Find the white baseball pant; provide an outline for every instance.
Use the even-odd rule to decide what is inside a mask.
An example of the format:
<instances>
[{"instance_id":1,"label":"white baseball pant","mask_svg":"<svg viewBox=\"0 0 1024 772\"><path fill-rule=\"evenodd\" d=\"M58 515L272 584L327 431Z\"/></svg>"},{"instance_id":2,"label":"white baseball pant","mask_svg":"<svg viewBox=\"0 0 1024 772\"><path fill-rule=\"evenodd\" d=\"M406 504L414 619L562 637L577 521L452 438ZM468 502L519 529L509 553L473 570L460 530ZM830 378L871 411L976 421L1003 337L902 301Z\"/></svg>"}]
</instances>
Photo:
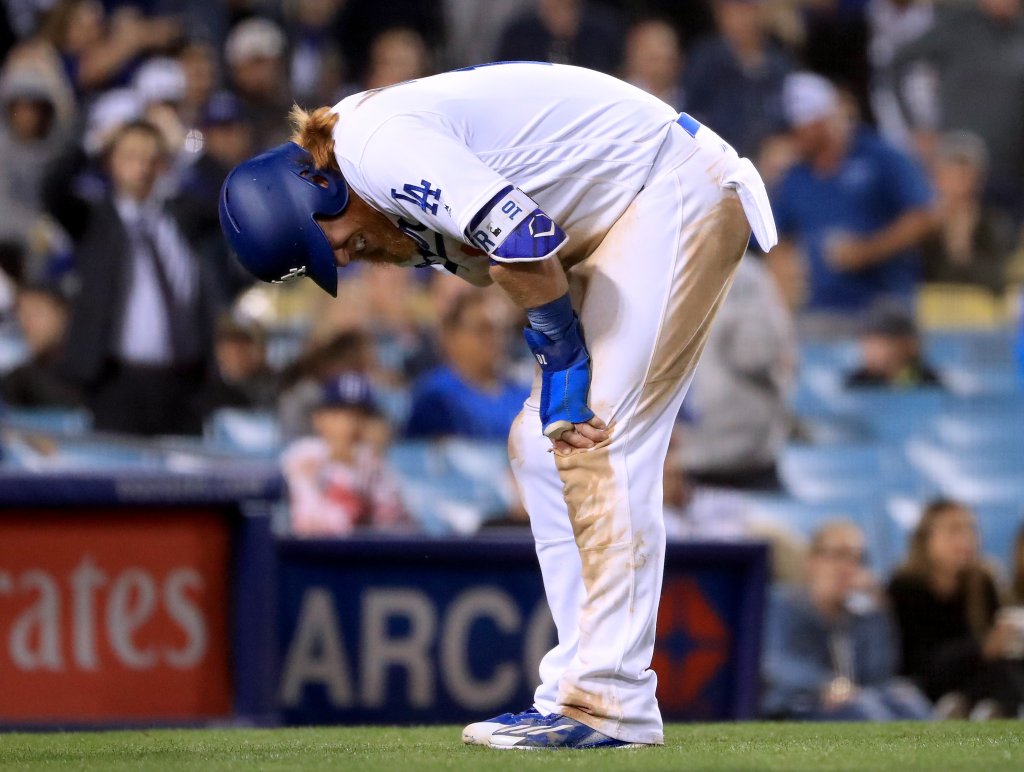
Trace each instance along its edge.
<instances>
[{"instance_id":1,"label":"white baseball pant","mask_svg":"<svg viewBox=\"0 0 1024 772\"><path fill-rule=\"evenodd\" d=\"M715 313L725 295L750 235L748 215L759 236L774 229L763 186L752 166L704 126L697 132L696 143L678 126L673 126L647 184L589 257L568 271L572 296L592 358L591 408L610 425L611 438L594 449L556 456L541 431L539 413L540 377L509 435L509 455L517 485L530 518L546 594L558 633L558 645L542 659L534 706L543 713L562 713L619 740L641 743L663 743L663 725L655 694L658 677L650 670L664 563L665 539L662 505L663 466L673 426Z\"/></svg>"}]
</instances>

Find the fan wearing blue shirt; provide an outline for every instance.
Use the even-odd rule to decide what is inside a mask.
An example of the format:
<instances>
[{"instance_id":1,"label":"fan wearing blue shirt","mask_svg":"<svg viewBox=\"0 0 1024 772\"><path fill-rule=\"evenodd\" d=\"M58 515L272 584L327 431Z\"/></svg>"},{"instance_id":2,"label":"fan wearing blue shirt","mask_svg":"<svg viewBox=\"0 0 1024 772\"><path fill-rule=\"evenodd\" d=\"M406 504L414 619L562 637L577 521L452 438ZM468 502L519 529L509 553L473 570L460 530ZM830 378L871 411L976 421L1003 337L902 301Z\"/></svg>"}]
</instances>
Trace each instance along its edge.
<instances>
[{"instance_id":1,"label":"fan wearing blue shirt","mask_svg":"<svg viewBox=\"0 0 1024 772\"><path fill-rule=\"evenodd\" d=\"M424 374L414 384L410 417L406 429L408 438L435 438L451 436L485 440L505 441L512 423L529 393L529 387L512 382L504 373L507 328L494 318L492 297L479 293L466 293L458 297L442 321L441 338L444 364Z\"/></svg>"},{"instance_id":2,"label":"fan wearing blue shirt","mask_svg":"<svg viewBox=\"0 0 1024 772\"><path fill-rule=\"evenodd\" d=\"M931 204L932 192L926 176L916 162L866 127L856 125L842 108L836 90L828 80L812 73L796 73L785 79L783 101L799 160L783 177L771 202L781 239L774 259L795 259L797 247L806 257L809 282L808 311L850 317L888 297L911 301L919 277L919 259L916 246L934 226Z\"/></svg>"}]
</instances>

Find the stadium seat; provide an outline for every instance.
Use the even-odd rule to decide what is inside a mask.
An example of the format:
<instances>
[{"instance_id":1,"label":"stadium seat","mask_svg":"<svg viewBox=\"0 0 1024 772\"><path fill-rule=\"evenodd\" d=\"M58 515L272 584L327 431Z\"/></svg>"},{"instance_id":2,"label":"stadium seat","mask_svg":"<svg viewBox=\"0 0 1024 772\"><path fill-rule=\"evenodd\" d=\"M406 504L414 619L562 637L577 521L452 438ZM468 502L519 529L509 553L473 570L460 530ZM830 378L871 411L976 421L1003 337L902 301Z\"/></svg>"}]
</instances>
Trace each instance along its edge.
<instances>
[{"instance_id":1,"label":"stadium seat","mask_svg":"<svg viewBox=\"0 0 1024 772\"><path fill-rule=\"evenodd\" d=\"M79 436L91 431L92 419L88 411L83 409L49 408L35 408L29 409L16 408L5 410L0 418L3 427L22 431L69 436Z\"/></svg>"},{"instance_id":2,"label":"stadium seat","mask_svg":"<svg viewBox=\"0 0 1024 772\"><path fill-rule=\"evenodd\" d=\"M1003 327L991 330L983 330L929 331L924 334L924 351L926 360L933 365L939 367L979 365L986 366L1004 365L1014 362L1014 333L1010 327Z\"/></svg>"},{"instance_id":3,"label":"stadium seat","mask_svg":"<svg viewBox=\"0 0 1024 772\"><path fill-rule=\"evenodd\" d=\"M996 365L969 364L960 366L948 366L941 369L941 375L944 385L954 394L964 396L978 396L1008 394L1019 394L1022 390L1021 374L1013 363L1008 362Z\"/></svg>"},{"instance_id":4,"label":"stadium seat","mask_svg":"<svg viewBox=\"0 0 1024 772\"><path fill-rule=\"evenodd\" d=\"M888 521L883 516L880 499L868 497L831 500L827 502L808 502L785 496L755 495L748 498L751 508L751 524L768 523L797 535L806 540L825 522L837 519L850 520L859 526L865 534L869 565L878 572L888 572L893 560Z\"/></svg>"},{"instance_id":5,"label":"stadium seat","mask_svg":"<svg viewBox=\"0 0 1024 772\"><path fill-rule=\"evenodd\" d=\"M257 457L274 457L281 449L281 439L280 428L274 414L268 411L257 411L228 408L216 411L207 422L205 435L211 447Z\"/></svg>"},{"instance_id":6,"label":"stadium seat","mask_svg":"<svg viewBox=\"0 0 1024 772\"><path fill-rule=\"evenodd\" d=\"M1006 302L985 289L971 285L941 284L931 284L920 287L916 298L917 318L925 329L989 329L998 327L1006 322L1008 311Z\"/></svg>"},{"instance_id":7,"label":"stadium seat","mask_svg":"<svg viewBox=\"0 0 1024 772\"><path fill-rule=\"evenodd\" d=\"M779 462L781 476L788 492L797 499L814 502L837 500L851 500L875 497L886 491L919 491L922 484L914 469L905 463L897 447L875 443L864 444L808 445L790 445L785 448Z\"/></svg>"},{"instance_id":8,"label":"stadium seat","mask_svg":"<svg viewBox=\"0 0 1024 772\"><path fill-rule=\"evenodd\" d=\"M29 356L29 352L20 332L14 324L0 325L0 373L5 373L26 361Z\"/></svg>"},{"instance_id":9,"label":"stadium seat","mask_svg":"<svg viewBox=\"0 0 1024 772\"><path fill-rule=\"evenodd\" d=\"M410 512L429 534L439 535L447 533L474 533L489 515L506 511L514 499L504 443L492 443L455 439L448 439L433 442L423 441L400 442L389 450L389 461L402 482L403 497Z\"/></svg>"}]
</instances>

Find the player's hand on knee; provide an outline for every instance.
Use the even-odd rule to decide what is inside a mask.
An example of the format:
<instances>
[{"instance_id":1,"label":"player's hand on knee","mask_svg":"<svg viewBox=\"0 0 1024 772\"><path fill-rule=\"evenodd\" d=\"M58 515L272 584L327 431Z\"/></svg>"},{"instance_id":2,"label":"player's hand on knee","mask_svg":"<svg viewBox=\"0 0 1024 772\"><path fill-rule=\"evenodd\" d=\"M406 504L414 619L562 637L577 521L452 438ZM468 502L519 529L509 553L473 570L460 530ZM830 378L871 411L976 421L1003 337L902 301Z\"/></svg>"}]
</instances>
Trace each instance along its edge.
<instances>
[{"instance_id":1,"label":"player's hand on knee","mask_svg":"<svg viewBox=\"0 0 1024 772\"><path fill-rule=\"evenodd\" d=\"M543 433L551 439L557 449L588 448L608 438L603 421L597 418L587 404L590 382L590 358L580 331L578 319L574 319L563 337L553 340L546 335L531 328L524 330L526 341L542 369L542 383L540 413Z\"/></svg>"},{"instance_id":2,"label":"player's hand on knee","mask_svg":"<svg viewBox=\"0 0 1024 772\"><path fill-rule=\"evenodd\" d=\"M587 422L558 427L563 430L557 436L553 433L548 434L556 452L565 454L577 449L589 449L608 439L610 434L604 421L595 415Z\"/></svg>"}]
</instances>

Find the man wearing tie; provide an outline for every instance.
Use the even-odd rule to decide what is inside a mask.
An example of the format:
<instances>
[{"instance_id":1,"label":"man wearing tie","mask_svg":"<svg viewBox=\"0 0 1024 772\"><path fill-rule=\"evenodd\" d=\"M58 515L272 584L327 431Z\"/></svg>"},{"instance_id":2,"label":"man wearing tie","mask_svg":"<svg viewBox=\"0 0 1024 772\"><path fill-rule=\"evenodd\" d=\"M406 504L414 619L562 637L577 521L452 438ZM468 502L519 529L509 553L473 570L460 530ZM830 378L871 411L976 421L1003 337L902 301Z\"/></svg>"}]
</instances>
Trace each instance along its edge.
<instances>
[{"instance_id":1,"label":"man wearing tie","mask_svg":"<svg viewBox=\"0 0 1024 772\"><path fill-rule=\"evenodd\" d=\"M154 126L142 121L126 124L110 141L105 158L111 186L108 196L98 203L76 253L80 287L73 306L65 364L68 374L84 386L97 429L150 435L199 433L202 419L196 397L209 371L213 321L216 313L212 285L169 208L154 192L165 167L167 150L162 136Z\"/></svg>"}]
</instances>

